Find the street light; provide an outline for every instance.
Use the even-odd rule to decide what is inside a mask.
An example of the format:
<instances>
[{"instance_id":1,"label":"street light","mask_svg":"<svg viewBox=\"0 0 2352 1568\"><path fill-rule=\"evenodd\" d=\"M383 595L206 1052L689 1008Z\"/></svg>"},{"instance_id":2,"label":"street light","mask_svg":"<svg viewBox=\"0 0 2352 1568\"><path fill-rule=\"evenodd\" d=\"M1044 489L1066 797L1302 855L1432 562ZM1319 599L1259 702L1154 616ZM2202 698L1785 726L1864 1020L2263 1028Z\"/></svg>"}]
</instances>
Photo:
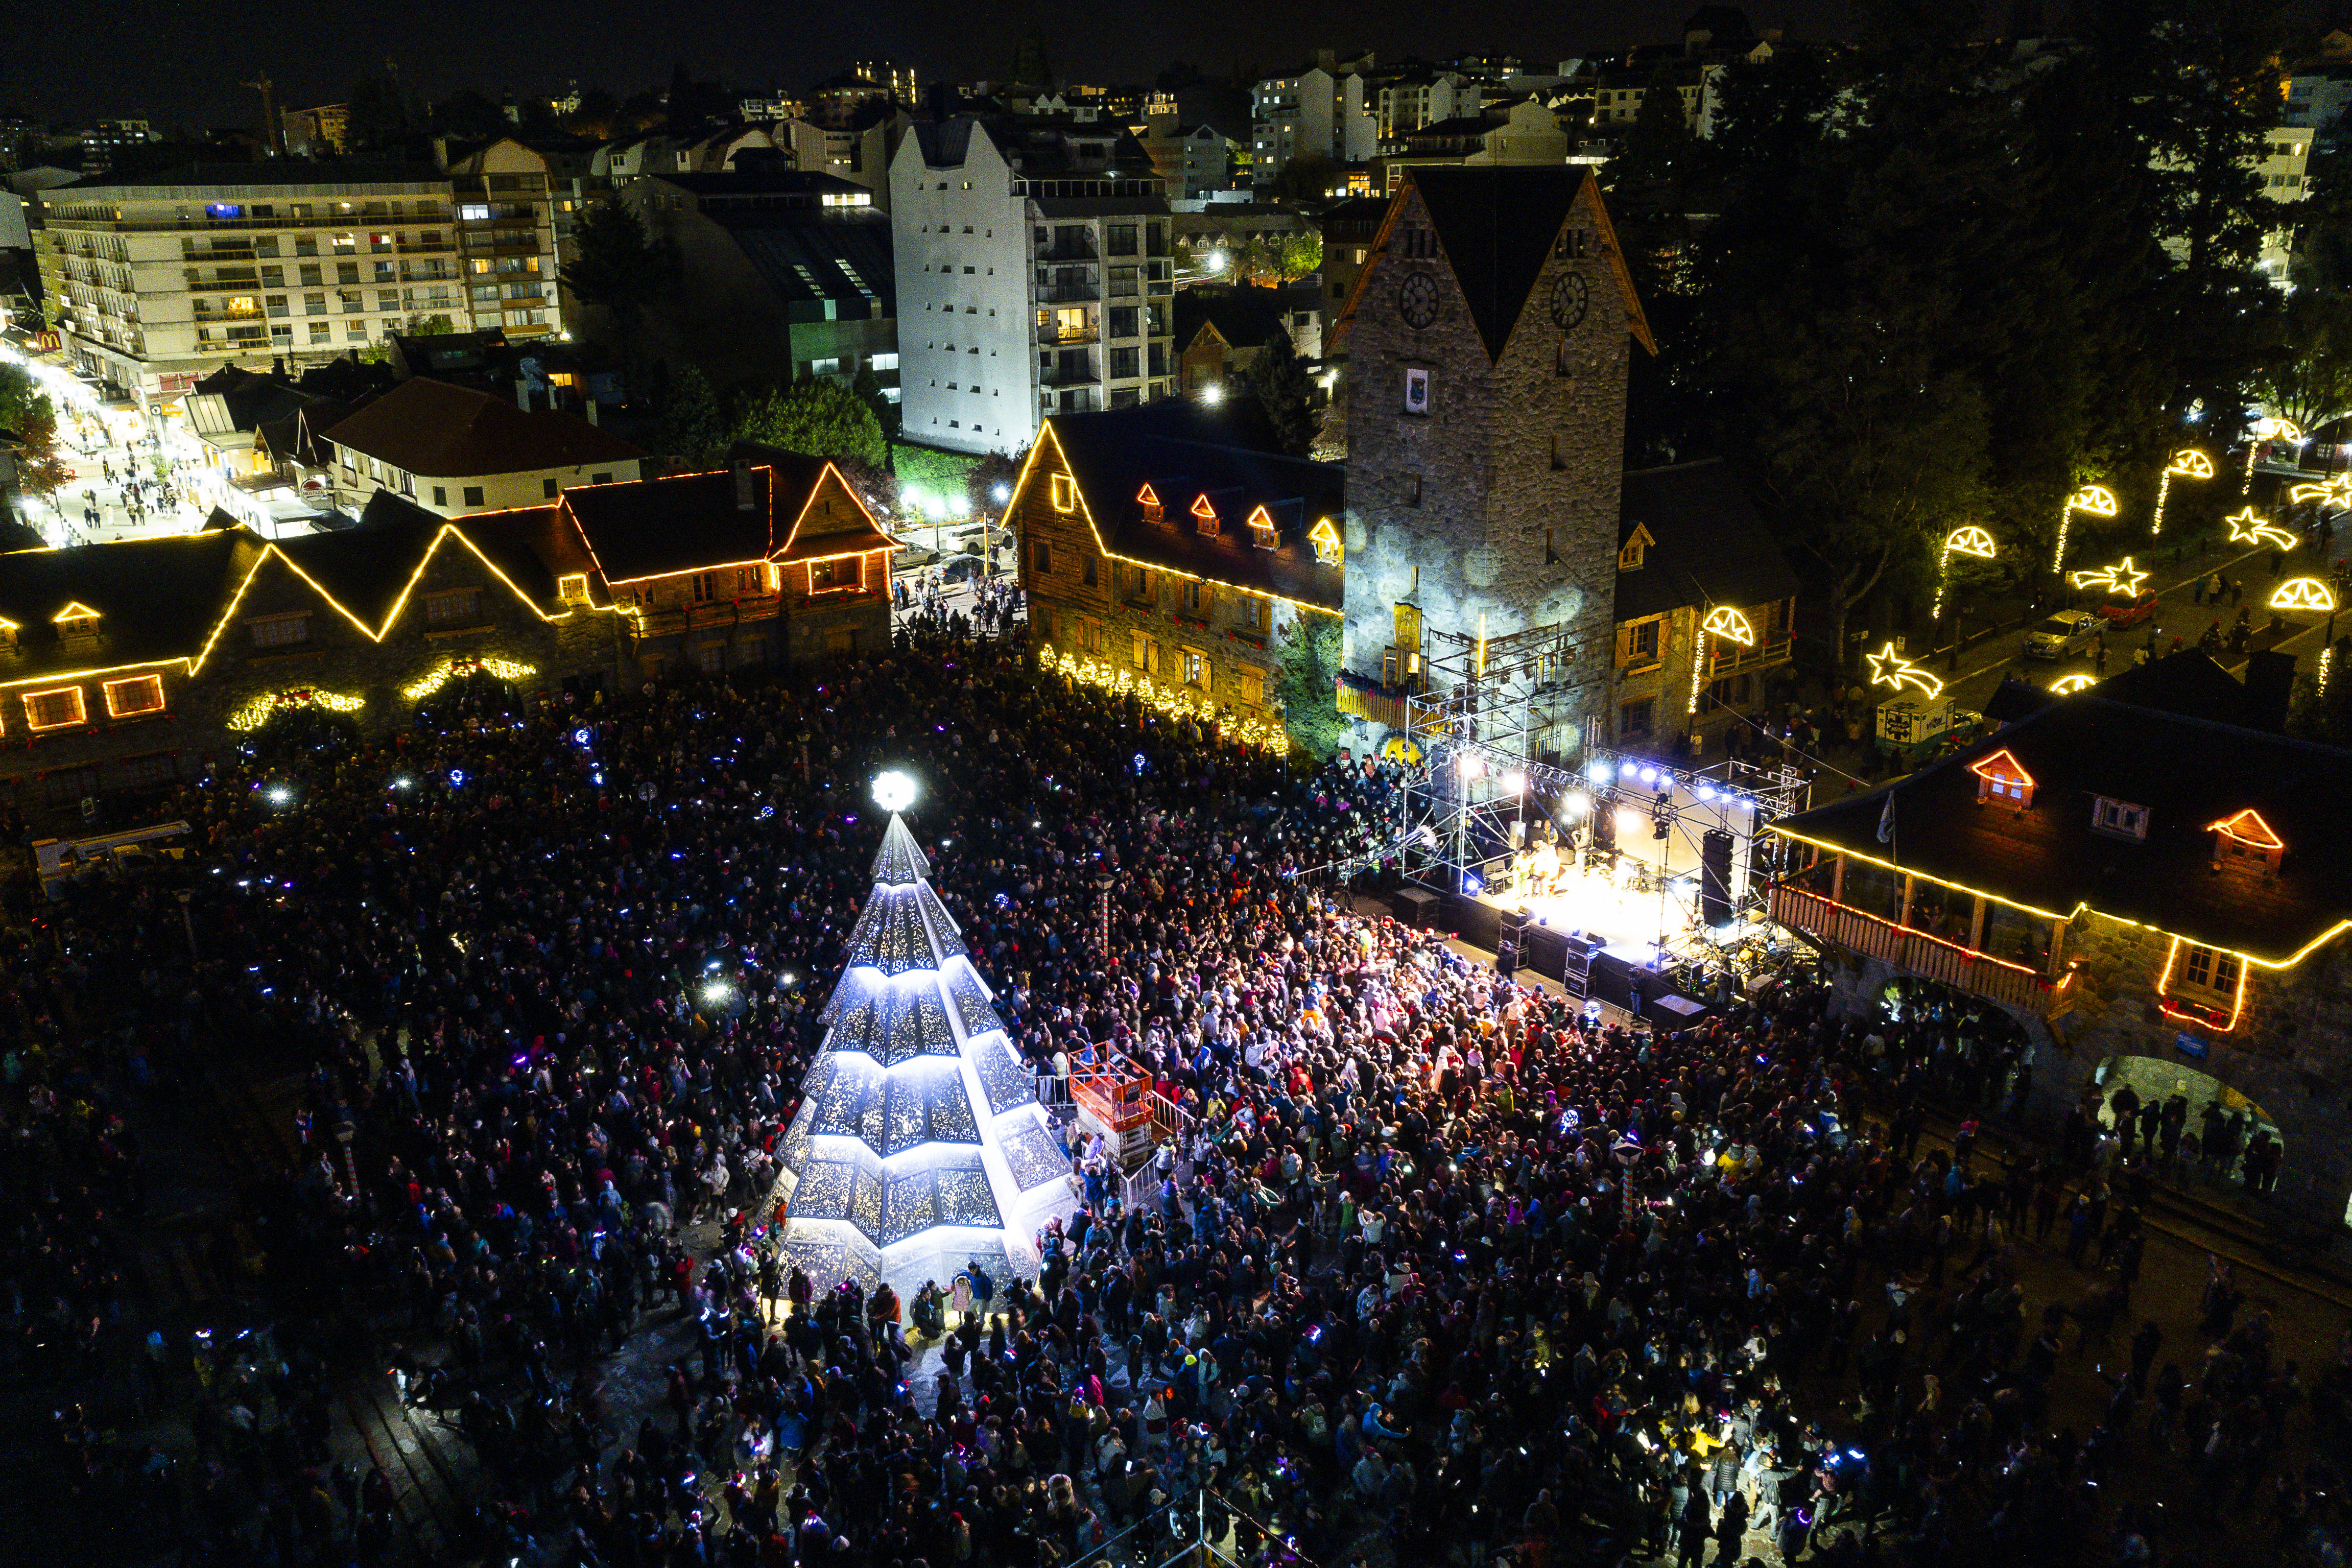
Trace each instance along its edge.
<instances>
[{"instance_id":1,"label":"street light","mask_svg":"<svg viewBox=\"0 0 2352 1568\"><path fill-rule=\"evenodd\" d=\"M2072 494L2062 508L2061 521L2053 561L2053 572L2063 574L2072 516L2077 510L2092 515L2111 518L2118 515L2118 503L2112 490L2097 484L2085 484Z\"/></svg>"},{"instance_id":2,"label":"street light","mask_svg":"<svg viewBox=\"0 0 2352 1568\"><path fill-rule=\"evenodd\" d=\"M1938 621L1948 585L1950 557L1956 553L1988 560L1995 558L1996 547L1993 538L1980 526L1969 525L1954 531L1947 537L1939 552L1938 583L1931 612L1931 619Z\"/></svg>"},{"instance_id":3,"label":"street light","mask_svg":"<svg viewBox=\"0 0 2352 1568\"><path fill-rule=\"evenodd\" d=\"M2214 470L2210 456L2196 447L2184 447L2173 453L2160 478L2158 495L2157 499L2151 530L2151 538L2160 535L2170 480L2175 476L2202 479L2213 478Z\"/></svg>"},{"instance_id":4,"label":"street light","mask_svg":"<svg viewBox=\"0 0 2352 1568\"><path fill-rule=\"evenodd\" d=\"M1754 628L1741 612L1730 606L1716 606L1704 618L1696 639L1692 681L1687 713L1696 715L1704 671L1706 664L1709 636L1719 637L1740 647L1752 647L1756 641Z\"/></svg>"},{"instance_id":5,"label":"street light","mask_svg":"<svg viewBox=\"0 0 2352 1568\"><path fill-rule=\"evenodd\" d=\"M2242 495L2249 495L2259 452L2263 445L2273 439L2302 440L2303 432L2295 422L2288 418L2265 416L2253 421L2251 426L2242 487Z\"/></svg>"}]
</instances>

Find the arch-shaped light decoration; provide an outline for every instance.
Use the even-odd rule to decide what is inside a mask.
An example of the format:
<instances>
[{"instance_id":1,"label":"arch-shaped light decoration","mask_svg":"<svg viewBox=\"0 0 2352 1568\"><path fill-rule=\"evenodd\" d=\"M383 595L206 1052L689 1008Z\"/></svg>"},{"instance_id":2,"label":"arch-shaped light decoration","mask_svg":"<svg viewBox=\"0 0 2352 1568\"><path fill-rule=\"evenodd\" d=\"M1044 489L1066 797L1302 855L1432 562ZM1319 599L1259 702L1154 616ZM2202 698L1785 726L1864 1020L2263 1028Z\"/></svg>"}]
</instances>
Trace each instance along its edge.
<instances>
[{"instance_id":1,"label":"arch-shaped light decoration","mask_svg":"<svg viewBox=\"0 0 2352 1568\"><path fill-rule=\"evenodd\" d=\"M2093 515L2114 518L2119 510L2118 502L2113 491L2103 485L2085 484L2071 494L2063 507L2053 562L2053 572L2063 573L2072 516L2077 510Z\"/></svg>"},{"instance_id":2,"label":"arch-shaped light decoration","mask_svg":"<svg viewBox=\"0 0 2352 1568\"><path fill-rule=\"evenodd\" d=\"M2062 696L2071 695L2088 689L2097 684L2095 678L2086 674L2075 673L2061 677L2050 683L2048 689L2053 693Z\"/></svg>"},{"instance_id":3,"label":"arch-shaped light decoration","mask_svg":"<svg viewBox=\"0 0 2352 1568\"><path fill-rule=\"evenodd\" d=\"M2175 476L2206 480L2212 478L2215 471L2210 458L2200 448L2184 447L2174 451L2162 472L2151 527L2151 538L2160 536L2170 483Z\"/></svg>"},{"instance_id":4,"label":"arch-shaped light decoration","mask_svg":"<svg viewBox=\"0 0 2352 1568\"><path fill-rule=\"evenodd\" d=\"M1717 606L1709 612L1703 623L1702 631L1724 638L1743 647L1753 647L1757 641L1753 626L1740 611L1729 606Z\"/></svg>"},{"instance_id":5,"label":"arch-shaped light decoration","mask_svg":"<svg viewBox=\"0 0 2352 1568\"><path fill-rule=\"evenodd\" d=\"M1948 553L1967 555L1981 559L1993 559L1996 554L1996 544L1991 535L1980 526L1969 525L1953 531L1945 541L1944 548Z\"/></svg>"},{"instance_id":6,"label":"arch-shaped light decoration","mask_svg":"<svg viewBox=\"0 0 2352 1568\"><path fill-rule=\"evenodd\" d=\"M2284 581L2276 588L2267 601L2271 609L2332 613L2338 607L2333 591L2327 583L2316 577L2304 576Z\"/></svg>"}]
</instances>

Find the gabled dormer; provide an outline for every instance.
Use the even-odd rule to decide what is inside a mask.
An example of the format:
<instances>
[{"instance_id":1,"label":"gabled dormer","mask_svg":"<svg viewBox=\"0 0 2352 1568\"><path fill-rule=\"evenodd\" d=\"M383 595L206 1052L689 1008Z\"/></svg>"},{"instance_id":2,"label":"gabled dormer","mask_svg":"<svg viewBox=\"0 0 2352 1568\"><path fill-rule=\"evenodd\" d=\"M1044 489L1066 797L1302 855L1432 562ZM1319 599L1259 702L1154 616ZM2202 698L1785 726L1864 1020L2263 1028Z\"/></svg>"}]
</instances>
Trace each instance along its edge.
<instances>
[{"instance_id":1,"label":"gabled dormer","mask_svg":"<svg viewBox=\"0 0 2352 1568\"><path fill-rule=\"evenodd\" d=\"M2035 786L2033 779L2005 748L1968 765L1969 770L1979 780L1977 798L1979 804L1997 802L2007 804L2021 811L2031 807Z\"/></svg>"},{"instance_id":2,"label":"gabled dormer","mask_svg":"<svg viewBox=\"0 0 2352 1568\"><path fill-rule=\"evenodd\" d=\"M1165 508L1151 485L1147 481L1141 487L1136 498L1142 521L1155 527L1166 527Z\"/></svg>"},{"instance_id":3,"label":"gabled dormer","mask_svg":"<svg viewBox=\"0 0 2352 1568\"><path fill-rule=\"evenodd\" d=\"M2248 870L2263 876L2274 875L2279 869L2285 846L2277 834L2255 810L2247 807L2230 817L2210 825L2207 831L2213 836L2212 863L2216 872L2228 868Z\"/></svg>"},{"instance_id":4,"label":"gabled dormer","mask_svg":"<svg viewBox=\"0 0 2352 1568\"><path fill-rule=\"evenodd\" d=\"M1219 516L1207 492L1203 491L1198 495L1189 510L1195 521L1196 530L1202 537L1214 538L1219 535L1221 528Z\"/></svg>"},{"instance_id":5,"label":"gabled dormer","mask_svg":"<svg viewBox=\"0 0 2352 1568\"><path fill-rule=\"evenodd\" d=\"M1273 550L1279 547L1279 531L1265 505L1259 505L1250 514L1247 520L1254 545L1259 549Z\"/></svg>"},{"instance_id":6,"label":"gabled dormer","mask_svg":"<svg viewBox=\"0 0 2352 1568\"><path fill-rule=\"evenodd\" d=\"M68 650L81 650L93 647L100 638L101 618L100 612L78 601L70 601L52 617L61 642Z\"/></svg>"},{"instance_id":7,"label":"gabled dormer","mask_svg":"<svg viewBox=\"0 0 2352 1568\"><path fill-rule=\"evenodd\" d=\"M1621 545L1618 560L1618 569L1622 572L1633 572L1641 570L1644 563L1646 550L1654 545L1655 541L1643 525L1637 522Z\"/></svg>"}]
</instances>

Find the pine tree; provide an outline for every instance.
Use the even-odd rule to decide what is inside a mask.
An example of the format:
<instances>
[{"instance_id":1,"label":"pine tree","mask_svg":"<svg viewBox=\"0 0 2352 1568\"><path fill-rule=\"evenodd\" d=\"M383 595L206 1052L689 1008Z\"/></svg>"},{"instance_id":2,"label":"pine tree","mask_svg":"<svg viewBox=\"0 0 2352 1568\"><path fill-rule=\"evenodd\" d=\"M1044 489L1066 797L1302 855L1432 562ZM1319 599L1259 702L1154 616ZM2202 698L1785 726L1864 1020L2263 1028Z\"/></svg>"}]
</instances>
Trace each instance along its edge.
<instances>
[{"instance_id":1,"label":"pine tree","mask_svg":"<svg viewBox=\"0 0 2352 1568\"><path fill-rule=\"evenodd\" d=\"M661 415L661 439L668 454L701 468L719 458L727 443L727 422L709 379L698 366L688 363L679 370L667 389Z\"/></svg>"},{"instance_id":2,"label":"pine tree","mask_svg":"<svg viewBox=\"0 0 2352 1568\"><path fill-rule=\"evenodd\" d=\"M1312 389L1304 365L1297 354L1286 331L1278 330L1269 337L1251 371L1252 384L1284 454L1304 458L1315 437L1316 424L1311 407Z\"/></svg>"}]
</instances>

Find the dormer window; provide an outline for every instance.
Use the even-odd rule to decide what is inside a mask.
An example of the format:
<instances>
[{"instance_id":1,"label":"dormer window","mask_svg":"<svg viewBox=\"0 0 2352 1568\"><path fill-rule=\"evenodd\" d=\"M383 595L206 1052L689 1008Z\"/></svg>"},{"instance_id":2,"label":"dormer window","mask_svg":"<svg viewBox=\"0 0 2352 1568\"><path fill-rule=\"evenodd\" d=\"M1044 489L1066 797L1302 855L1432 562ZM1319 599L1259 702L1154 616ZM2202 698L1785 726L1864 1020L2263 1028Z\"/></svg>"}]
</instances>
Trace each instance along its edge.
<instances>
[{"instance_id":1,"label":"dormer window","mask_svg":"<svg viewBox=\"0 0 2352 1568\"><path fill-rule=\"evenodd\" d=\"M1203 537L1217 537L1220 532L1220 521L1214 507L1204 491L1198 496L1190 509L1191 515L1195 519L1198 532Z\"/></svg>"},{"instance_id":2,"label":"dormer window","mask_svg":"<svg viewBox=\"0 0 2352 1568\"><path fill-rule=\"evenodd\" d=\"M1969 771L1979 778L1978 802L1998 801L2009 804L2020 810L2031 807L2035 783L2008 750L2001 750L1969 765Z\"/></svg>"},{"instance_id":3,"label":"dormer window","mask_svg":"<svg viewBox=\"0 0 2352 1568\"><path fill-rule=\"evenodd\" d=\"M1643 566L1646 549L1655 542L1643 526L1637 523L1629 536L1622 545L1618 561L1618 569L1622 572L1640 571Z\"/></svg>"},{"instance_id":4,"label":"dormer window","mask_svg":"<svg viewBox=\"0 0 2352 1568\"><path fill-rule=\"evenodd\" d=\"M1050 480L1050 495L1053 510L1059 512L1073 512L1076 507L1076 489L1074 477L1067 474L1054 474Z\"/></svg>"},{"instance_id":5,"label":"dormer window","mask_svg":"<svg viewBox=\"0 0 2352 1568\"><path fill-rule=\"evenodd\" d=\"M1151 486L1147 482L1139 489L1137 500L1143 521L1148 524L1155 526L1165 526L1164 507Z\"/></svg>"},{"instance_id":6,"label":"dormer window","mask_svg":"<svg viewBox=\"0 0 2352 1568\"><path fill-rule=\"evenodd\" d=\"M1341 536L1331 519L1325 518L1318 521L1307 537L1314 547L1318 563L1329 565L1344 564L1344 547Z\"/></svg>"},{"instance_id":7,"label":"dormer window","mask_svg":"<svg viewBox=\"0 0 2352 1568\"><path fill-rule=\"evenodd\" d=\"M2094 830L2107 836L2144 841L2147 836L2148 810L2143 805L2101 795L2094 800L2093 826Z\"/></svg>"},{"instance_id":8,"label":"dormer window","mask_svg":"<svg viewBox=\"0 0 2352 1568\"><path fill-rule=\"evenodd\" d=\"M2242 865L2269 875L2277 872L2284 848L2284 842L2257 812L2250 808L2209 826L2208 831L2214 835L2213 865L2217 870L2226 865Z\"/></svg>"},{"instance_id":9,"label":"dormer window","mask_svg":"<svg viewBox=\"0 0 2352 1568\"><path fill-rule=\"evenodd\" d=\"M62 637L92 637L99 631L100 612L78 602L69 603L53 618Z\"/></svg>"},{"instance_id":10,"label":"dormer window","mask_svg":"<svg viewBox=\"0 0 2352 1568\"><path fill-rule=\"evenodd\" d=\"M1261 505L1254 510L1247 520L1254 543L1257 548L1271 551L1278 547L1279 536L1277 528L1265 506Z\"/></svg>"},{"instance_id":11,"label":"dormer window","mask_svg":"<svg viewBox=\"0 0 2352 1568\"><path fill-rule=\"evenodd\" d=\"M0 649L14 649L17 645L17 635L20 629L16 623L0 617Z\"/></svg>"}]
</instances>

